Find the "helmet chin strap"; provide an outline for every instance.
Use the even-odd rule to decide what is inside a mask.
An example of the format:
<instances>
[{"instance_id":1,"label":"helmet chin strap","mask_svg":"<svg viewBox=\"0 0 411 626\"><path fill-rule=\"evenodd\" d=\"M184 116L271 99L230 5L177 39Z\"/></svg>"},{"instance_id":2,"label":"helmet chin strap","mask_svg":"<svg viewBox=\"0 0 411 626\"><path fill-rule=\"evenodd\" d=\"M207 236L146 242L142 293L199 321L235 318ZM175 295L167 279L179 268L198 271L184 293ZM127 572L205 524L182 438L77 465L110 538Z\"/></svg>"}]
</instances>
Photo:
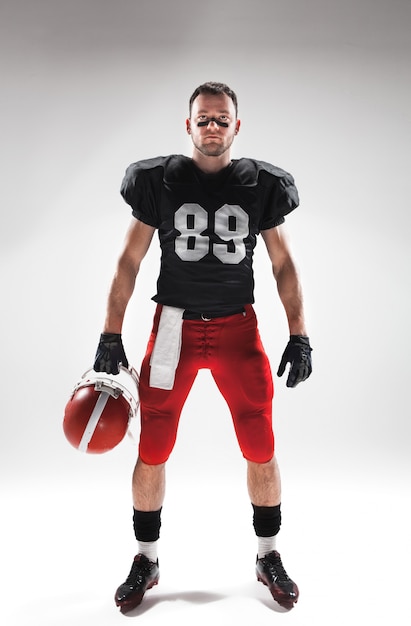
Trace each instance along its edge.
<instances>
[{"instance_id":1,"label":"helmet chin strap","mask_svg":"<svg viewBox=\"0 0 411 626\"><path fill-rule=\"evenodd\" d=\"M197 121L197 126L200 127L207 126L210 122L214 122L218 125L222 127L228 127L229 125L228 123L224 122L221 121L214 117L211 117L204 121L198 122Z\"/></svg>"}]
</instances>

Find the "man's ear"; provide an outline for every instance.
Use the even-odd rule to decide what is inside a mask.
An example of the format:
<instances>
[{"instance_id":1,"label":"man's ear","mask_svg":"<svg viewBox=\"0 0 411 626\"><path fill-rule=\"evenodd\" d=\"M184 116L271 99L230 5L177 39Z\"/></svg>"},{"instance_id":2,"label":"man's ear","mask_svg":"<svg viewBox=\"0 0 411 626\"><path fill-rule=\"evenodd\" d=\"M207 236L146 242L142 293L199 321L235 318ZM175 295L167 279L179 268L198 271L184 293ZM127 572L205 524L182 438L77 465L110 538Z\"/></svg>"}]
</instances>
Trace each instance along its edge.
<instances>
[{"instance_id":1,"label":"man's ear","mask_svg":"<svg viewBox=\"0 0 411 626\"><path fill-rule=\"evenodd\" d=\"M236 122L235 134L238 134L239 130L240 130L241 122L242 121L238 120Z\"/></svg>"},{"instance_id":2,"label":"man's ear","mask_svg":"<svg viewBox=\"0 0 411 626\"><path fill-rule=\"evenodd\" d=\"M191 124L189 119L186 119L186 130L188 134L191 134Z\"/></svg>"}]
</instances>

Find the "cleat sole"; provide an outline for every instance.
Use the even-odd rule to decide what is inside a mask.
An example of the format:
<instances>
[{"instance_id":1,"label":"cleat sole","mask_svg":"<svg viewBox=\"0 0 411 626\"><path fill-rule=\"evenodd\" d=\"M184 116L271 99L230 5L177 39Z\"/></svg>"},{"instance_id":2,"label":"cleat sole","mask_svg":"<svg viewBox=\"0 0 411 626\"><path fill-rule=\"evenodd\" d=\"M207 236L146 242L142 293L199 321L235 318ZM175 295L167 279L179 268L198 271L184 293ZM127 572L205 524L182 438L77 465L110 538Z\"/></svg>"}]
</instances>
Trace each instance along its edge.
<instances>
[{"instance_id":1,"label":"cleat sole","mask_svg":"<svg viewBox=\"0 0 411 626\"><path fill-rule=\"evenodd\" d=\"M116 606L119 607L121 613L125 614L131 611L136 608L140 605L142 601L146 591L149 590L159 583L159 577L149 583L144 591L137 594L133 597L128 600L122 602L115 599Z\"/></svg>"},{"instance_id":2,"label":"cleat sole","mask_svg":"<svg viewBox=\"0 0 411 626\"><path fill-rule=\"evenodd\" d=\"M278 605L287 610L291 610L297 602L298 598L294 600L286 600L280 597L276 594L275 590L271 588L271 586L265 579L258 575L256 579L268 588L274 600Z\"/></svg>"}]
</instances>

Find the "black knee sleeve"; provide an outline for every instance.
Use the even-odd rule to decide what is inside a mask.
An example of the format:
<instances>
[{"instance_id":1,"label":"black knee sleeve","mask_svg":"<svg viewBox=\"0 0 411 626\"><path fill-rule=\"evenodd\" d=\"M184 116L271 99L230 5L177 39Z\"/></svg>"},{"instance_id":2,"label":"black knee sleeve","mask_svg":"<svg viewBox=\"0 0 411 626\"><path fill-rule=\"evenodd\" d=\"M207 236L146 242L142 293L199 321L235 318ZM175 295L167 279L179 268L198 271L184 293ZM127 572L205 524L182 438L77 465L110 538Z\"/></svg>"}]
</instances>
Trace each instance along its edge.
<instances>
[{"instance_id":1,"label":"black knee sleeve","mask_svg":"<svg viewBox=\"0 0 411 626\"><path fill-rule=\"evenodd\" d=\"M254 512L253 517L253 525L257 536L262 537L269 537L274 536L279 532L281 524L281 515L280 504L276 506L257 506L252 504Z\"/></svg>"},{"instance_id":2,"label":"black knee sleeve","mask_svg":"<svg viewBox=\"0 0 411 626\"><path fill-rule=\"evenodd\" d=\"M141 511L134 509L133 518L133 523L135 536L138 541L151 542L155 541L159 538L161 523L161 508L157 511Z\"/></svg>"}]
</instances>

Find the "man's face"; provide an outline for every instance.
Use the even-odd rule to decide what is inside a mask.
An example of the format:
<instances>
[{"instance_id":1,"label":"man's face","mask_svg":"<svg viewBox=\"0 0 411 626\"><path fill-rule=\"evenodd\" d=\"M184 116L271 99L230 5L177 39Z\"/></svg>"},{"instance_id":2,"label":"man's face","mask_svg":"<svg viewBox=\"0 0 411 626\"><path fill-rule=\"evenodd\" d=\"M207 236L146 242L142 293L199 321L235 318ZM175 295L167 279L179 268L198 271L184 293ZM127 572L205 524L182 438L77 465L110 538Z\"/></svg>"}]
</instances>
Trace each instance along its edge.
<instances>
[{"instance_id":1,"label":"man's face","mask_svg":"<svg viewBox=\"0 0 411 626\"><path fill-rule=\"evenodd\" d=\"M191 135L195 149L205 156L216 157L220 156L230 149L235 135L237 134L240 126L240 121L236 119L235 107L231 98L225 94L218 95L200 94L193 102L191 114L191 118L186 120L187 133Z\"/></svg>"}]
</instances>

